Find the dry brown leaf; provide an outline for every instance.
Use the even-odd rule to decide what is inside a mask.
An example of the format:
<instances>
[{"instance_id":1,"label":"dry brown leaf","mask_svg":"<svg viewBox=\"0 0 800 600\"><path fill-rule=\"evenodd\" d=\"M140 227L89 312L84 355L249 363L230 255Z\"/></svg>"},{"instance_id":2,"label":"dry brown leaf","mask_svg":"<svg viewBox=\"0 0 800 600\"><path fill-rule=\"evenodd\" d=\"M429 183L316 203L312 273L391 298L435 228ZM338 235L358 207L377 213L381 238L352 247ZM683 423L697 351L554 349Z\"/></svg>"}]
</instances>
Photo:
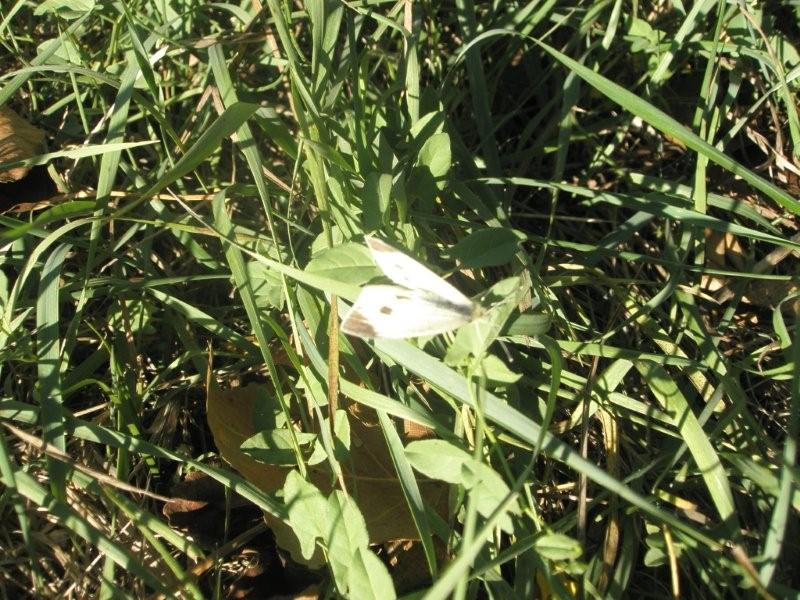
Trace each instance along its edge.
<instances>
[{"instance_id":1,"label":"dry brown leaf","mask_svg":"<svg viewBox=\"0 0 800 600\"><path fill-rule=\"evenodd\" d=\"M0 109L0 163L26 159L39 154L44 140L44 132L33 126L11 109L3 105ZM30 167L18 166L0 172L0 183L17 181L23 178L28 172Z\"/></svg>"},{"instance_id":2,"label":"dry brown leaf","mask_svg":"<svg viewBox=\"0 0 800 600\"><path fill-rule=\"evenodd\" d=\"M774 307L790 295L796 293L800 287L795 282L789 281L759 280L754 280L749 282L743 296L743 300L755 306ZM788 302L782 306L786 312L795 310Z\"/></svg>"},{"instance_id":3,"label":"dry brown leaf","mask_svg":"<svg viewBox=\"0 0 800 600\"><path fill-rule=\"evenodd\" d=\"M435 437L434 430L418 423L410 421L403 421L403 428L404 434L409 441L427 439Z\"/></svg>"},{"instance_id":4,"label":"dry brown leaf","mask_svg":"<svg viewBox=\"0 0 800 600\"><path fill-rule=\"evenodd\" d=\"M706 256L709 263L714 266L719 268L723 268L727 265L731 265L739 269L744 269L746 265L746 258L744 249L736 236L728 232L717 232L706 228Z\"/></svg>"},{"instance_id":5,"label":"dry brown leaf","mask_svg":"<svg viewBox=\"0 0 800 600\"><path fill-rule=\"evenodd\" d=\"M319 585L314 584L295 594L289 595L282 595L270 596L270 600L317 600L320 596L320 592Z\"/></svg>"},{"instance_id":6,"label":"dry brown leaf","mask_svg":"<svg viewBox=\"0 0 800 600\"><path fill-rule=\"evenodd\" d=\"M406 595L431 584L431 577L421 543L414 541L401 541L385 545L386 558L391 568L393 582L398 595ZM447 552L444 544L439 542L438 538L434 538L434 548L439 566L443 566L447 560Z\"/></svg>"},{"instance_id":7,"label":"dry brown leaf","mask_svg":"<svg viewBox=\"0 0 800 600\"><path fill-rule=\"evenodd\" d=\"M388 541L418 538L377 419L373 412L351 404L342 408L349 411L352 465L342 464L347 491L355 497L366 522L371 543L383 543ZM264 464L245 455L239 448L244 441L258 432L253 416L258 403L270 402L272 388L265 385L252 384L247 386L223 391L210 389L207 393L207 419L221 456L246 479L266 492L272 492L282 487L289 468ZM441 514L446 516L448 487L440 482L422 480L420 490L427 502ZM309 478L325 495L331 492L332 476L325 463L309 467ZM284 537L284 524L266 517L279 542L298 560L300 555L289 541L293 536Z\"/></svg>"},{"instance_id":8,"label":"dry brown leaf","mask_svg":"<svg viewBox=\"0 0 800 600\"><path fill-rule=\"evenodd\" d=\"M746 269L746 257L744 249L736 236L727 232L718 232L706 228L705 235L706 240L705 249L706 260L709 266L720 269L732 266L739 270ZM701 289L708 293L717 291L726 285L728 279L713 275L701 275Z\"/></svg>"},{"instance_id":9,"label":"dry brown leaf","mask_svg":"<svg viewBox=\"0 0 800 600\"><path fill-rule=\"evenodd\" d=\"M243 507L253 506L238 496L233 496L228 502L224 491L214 479L199 471L193 471L188 474L185 479L173 486L170 490L172 497L162 508L162 512L167 518L171 526L187 531L196 538L210 540L222 539L225 532L225 516L228 509L232 510ZM235 519L231 517L232 524Z\"/></svg>"},{"instance_id":10,"label":"dry brown leaf","mask_svg":"<svg viewBox=\"0 0 800 600\"><path fill-rule=\"evenodd\" d=\"M613 569L620 551L621 533L619 514L619 504L617 496L612 496L609 503L609 511L602 549L602 561L601 574L596 587L602 596L606 593L613 575ZM622 463L619 453L619 426L613 414L601 408L597 414L602 427L607 467L608 472L613 476L619 478L622 471Z\"/></svg>"},{"instance_id":11,"label":"dry brown leaf","mask_svg":"<svg viewBox=\"0 0 800 600\"><path fill-rule=\"evenodd\" d=\"M776 305L789 295L795 292L798 287L793 281L757 280L750 280L743 294L743 299L753 305L770 307ZM798 257L798 252L787 247L783 246L775 249L753 266L752 271L758 274L770 273L782 262L789 257ZM717 302L722 303L726 302L736 295L731 288L726 287L718 291L716 298ZM790 238L792 242L800 242L800 234L795 234ZM787 305L786 309L791 309Z\"/></svg>"},{"instance_id":12,"label":"dry brown leaf","mask_svg":"<svg viewBox=\"0 0 800 600\"><path fill-rule=\"evenodd\" d=\"M238 471L243 477L263 490L271 492L281 487L288 471L281 467L266 465L256 461L244 454L239 448L244 441L258 432L253 419L255 406L260 402L268 402L270 387L254 384L227 390L211 389L207 390L207 420L216 444L222 457Z\"/></svg>"}]
</instances>

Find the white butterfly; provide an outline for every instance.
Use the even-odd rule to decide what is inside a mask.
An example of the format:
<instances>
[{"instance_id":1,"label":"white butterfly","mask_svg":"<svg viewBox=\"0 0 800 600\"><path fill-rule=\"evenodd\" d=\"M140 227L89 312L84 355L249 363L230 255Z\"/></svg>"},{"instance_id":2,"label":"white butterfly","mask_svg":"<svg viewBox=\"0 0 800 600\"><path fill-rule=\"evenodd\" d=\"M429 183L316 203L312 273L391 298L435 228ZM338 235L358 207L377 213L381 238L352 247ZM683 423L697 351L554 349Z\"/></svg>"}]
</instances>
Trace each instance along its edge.
<instances>
[{"instance_id":1,"label":"white butterfly","mask_svg":"<svg viewBox=\"0 0 800 600\"><path fill-rule=\"evenodd\" d=\"M406 338L433 335L460 327L474 320L479 312L476 304L450 284L423 265L382 241L366 235L365 240L376 263L385 274L398 285L368 285L363 287L355 303L345 316L341 326L343 332L363 338Z\"/></svg>"}]
</instances>

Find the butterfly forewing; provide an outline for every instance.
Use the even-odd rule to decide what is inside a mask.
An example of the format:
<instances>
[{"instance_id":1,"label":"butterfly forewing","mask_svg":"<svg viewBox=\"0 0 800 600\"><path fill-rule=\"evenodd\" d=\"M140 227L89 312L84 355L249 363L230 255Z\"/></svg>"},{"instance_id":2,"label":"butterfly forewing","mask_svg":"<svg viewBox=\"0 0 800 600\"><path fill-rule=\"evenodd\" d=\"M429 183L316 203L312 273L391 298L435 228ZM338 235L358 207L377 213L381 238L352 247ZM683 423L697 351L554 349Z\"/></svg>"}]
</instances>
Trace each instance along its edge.
<instances>
[{"instance_id":1,"label":"butterfly forewing","mask_svg":"<svg viewBox=\"0 0 800 600\"><path fill-rule=\"evenodd\" d=\"M420 263L377 238L366 236L365 239L368 246L376 263L386 276L399 285L414 290L421 290L445 300L453 305L458 305L471 310L473 305L472 301L445 280Z\"/></svg>"}]
</instances>

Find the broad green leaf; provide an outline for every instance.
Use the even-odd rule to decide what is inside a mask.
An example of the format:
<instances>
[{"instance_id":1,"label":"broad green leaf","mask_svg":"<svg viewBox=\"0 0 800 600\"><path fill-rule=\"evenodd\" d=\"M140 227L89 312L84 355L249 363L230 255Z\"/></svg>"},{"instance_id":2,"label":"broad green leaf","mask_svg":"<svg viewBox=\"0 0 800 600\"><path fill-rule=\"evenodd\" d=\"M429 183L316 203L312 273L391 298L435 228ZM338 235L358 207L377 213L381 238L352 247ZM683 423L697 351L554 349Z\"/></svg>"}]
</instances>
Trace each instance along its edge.
<instances>
[{"instance_id":1,"label":"broad green leaf","mask_svg":"<svg viewBox=\"0 0 800 600\"><path fill-rule=\"evenodd\" d=\"M344 447L344 448L349 450L351 446L351 429L347 411L340 409L336 411L334 419L334 433L337 443L341 443Z\"/></svg>"},{"instance_id":2,"label":"broad green leaf","mask_svg":"<svg viewBox=\"0 0 800 600\"><path fill-rule=\"evenodd\" d=\"M469 356L478 357L483 355L500 334L511 315L516 309L520 300L526 291L521 285L521 277L513 277L501 281L494 285L482 299L483 304L489 303L489 308L482 308L482 313L472 322L458 330L456 337L445 358L445 362L450 365L462 364Z\"/></svg>"},{"instance_id":3,"label":"broad green leaf","mask_svg":"<svg viewBox=\"0 0 800 600\"><path fill-rule=\"evenodd\" d=\"M426 140L433 135L443 132L445 117L440 111L432 111L420 117L413 125L410 130L410 136L416 140Z\"/></svg>"},{"instance_id":4,"label":"broad green leaf","mask_svg":"<svg viewBox=\"0 0 800 600\"><path fill-rule=\"evenodd\" d=\"M465 487L479 514L488 519L508 496L510 489L501 476L489 466L472 458L462 464L461 474L461 484ZM511 520L507 515L503 515L498 522L499 527L507 533L513 533L513 526ZM513 505L508 509L513 513L519 513L518 509Z\"/></svg>"},{"instance_id":5,"label":"broad green leaf","mask_svg":"<svg viewBox=\"0 0 800 600\"><path fill-rule=\"evenodd\" d=\"M461 484L463 480L462 467L464 463L472 460L472 456L463 450L444 440L423 440L409 443L406 447L405 453L412 466L418 471L431 478L441 480L453 484Z\"/></svg>"},{"instance_id":6,"label":"broad green leaf","mask_svg":"<svg viewBox=\"0 0 800 600\"><path fill-rule=\"evenodd\" d=\"M346 243L335 247L322 250L313 257L306 267L306 272L354 285L360 285L381 274L380 270L376 267L369 251L363 244L351 243Z\"/></svg>"},{"instance_id":7,"label":"broad green leaf","mask_svg":"<svg viewBox=\"0 0 800 600\"><path fill-rule=\"evenodd\" d=\"M521 374L511 371L505 363L501 359L494 355L487 355L482 359L481 366L486 377L490 383L502 386L515 384L521 378Z\"/></svg>"},{"instance_id":8,"label":"broad green leaf","mask_svg":"<svg viewBox=\"0 0 800 600\"><path fill-rule=\"evenodd\" d=\"M365 547L360 547L354 552L351 563L347 572L347 587L350 598L384 600L394 600L396 596L394 584L386 566L372 551Z\"/></svg>"},{"instance_id":9,"label":"broad green leaf","mask_svg":"<svg viewBox=\"0 0 800 600\"><path fill-rule=\"evenodd\" d=\"M45 0L36 7L34 11L35 15L40 16L46 14L52 14L67 20L75 19L80 17L94 9L95 4L95 0Z\"/></svg>"},{"instance_id":10,"label":"broad green leaf","mask_svg":"<svg viewBox=\"0 0 800 600\"><path fill-rule=\"evenodd\" d=\"M388 211L391 205L391 195L393 184L391 175L387 173L380 173L373 171L368 174L366 178L363 193L363 203L362 222L365 232L371 232L379 229L388 215Z\"/></svg>"},{"instance_id":11,"label":"broad green leaf","mask_svg":"<svg viewBox=\"0 0 800 600\"><path fill-rule=\"evenodd\" d=\"M509 493L509 488L501 476L487 465L474 459L469 453L444 440L422 440L412 442L406 446L406 455L413 468L429 477L464 487L476 503L477 510L483 516L488 518ZM506 516L499 521L502 529L511 532L511 520Z\"/></svg>"},{"instance_id":12,"label":"broad green leaf","mask_svg":"<svg viewBox=\"0 0 800 600\"><path fill-rule=\"evenodd\" d=\"M293 446L292 436L287 429L274 429L261 431L243 442L240 448L245 455L264 463L276 465L296 465L296 457ZM314 433L294 432L299 447L314 443L317 437Z\"/></svg>"},{"instance_id":13,"label":"broad green leaf","mask_svg":"<svg viewBox=\"0 0 800 600\"><path fill-rule=\"evenodd\" d=\"M340 592L349 596L349 572L352 562L352 558L359 549L368 547L369 540L365 522L353 498L346 496L340 490L336 490L328 498L327 506L324 540L327 546L329 564Z\"/></svg>"},{"instance_id":14,"label":"broad green leaf","mask_svg":"<svg viewBox=\"0 0 800 600\"><path fill-rule=\"evenodd\" d=\"M284 305L284 297L281 276L273 270L256 261L248 261L246 264L247 276L258 307L263 308L270 307L282 309Z\"/></svg>"},{"instance_id":15,"label":"broad green leaf","mask_svg":"<svg viewBox=\"0 0 800 600\"><path fill-rule=\"evenodd\" d=\"M334 420L334 452L338 460L346 462L350 460L349 453L351 446L351 438L350 423L346 411L340 409L336 411L336 416ZM306 462L310 465L314 465L319 464L328 459L326 447L320 436L316 436L312 453ZM322 424L322 428L327 431L330 428L329 419L325 418ZM324 392L320 385L318 391L315 395L324 398Z\"/></svg>"},{"instance_id":16,"label":"broad green leaf","mask_svg":"<svg viewBox=\"0 0 800 600\"><path fill-rule=\"evenodd\" d=\"M538 537L534 543L534 549L543 557L553 561L574 560L579 559L583 551L579 542L571 537L558 533L549 533Z\"/></svg>"},{"instance_id":17,"label":"broad green leaf","mask_svg":"<svg viewBox=\"0 0 800 600\"><path fill-rule=\"evenodd\" d=\"M532 338L547 333L551 327L552 321L551 315L543 314L529 314L525 313L511 317L503 333L505 336L528 336Z\"/></svg>"},{"instance_id":18,"label":"broad green leaf","mask_svg":"<svg viewBox=\"0 0 800 600\"><path fill-rule=\"evenodd\" d=\"M426 166L434 180L439 180L445 176L449 172L451 164L451 157L450 140L449 136L445 131L431 136L423 145L417 158L417 165Z\"/></svg>"},{"instance_id":19,"label":"broad green leaf","mask_svg":"<svg viewBox=\"0 0 800 600\"><path fill-rule=\"evenodd\" d=\"M50 55L52 62L57 63L61 61L79 66L82 62L80 51L72 39L62 40L57 39L51 39L43 42L37 47L37 55Z\"/></svg>"},{"instance_id":20,"label":"broad green leaf","mask_svg":"<svg viewBox=\"0 0 800 600\"><path fill-rule=\"evenodd\" d=\"M518 251L521 240L525 239L525 235L512 229L506 228L482 228L473 232L451 248L450 254L458 260L463 268L480 268L504 265L509 263Z\"/></svg>"},{"instance_id":21,"label":"broad green leaf","mask_svg":"<svg viewBox=\"0 0 800 600\"><path fill-rule=\"evenodd\" d=\"M647 549L644 558L644 563L647 567L654 568L662 566L666 564L668 559L666 552L661 548L651 547Z\"/></svg>"},{"instance_id":22,"label":"broad green leaf","mask_svg":"<svg viewBox=\"0 0 800 600\"><path fill-rule=\"evenodd\" d=\"M295 469L288 474L283 487L284 501L288 515L288 522L300 542L302 556L308 561L313 556L317 539L327 536L329 528L328 518L328 501L322 493L312 484L306 481Z\"/></svg>"}]
</instances>

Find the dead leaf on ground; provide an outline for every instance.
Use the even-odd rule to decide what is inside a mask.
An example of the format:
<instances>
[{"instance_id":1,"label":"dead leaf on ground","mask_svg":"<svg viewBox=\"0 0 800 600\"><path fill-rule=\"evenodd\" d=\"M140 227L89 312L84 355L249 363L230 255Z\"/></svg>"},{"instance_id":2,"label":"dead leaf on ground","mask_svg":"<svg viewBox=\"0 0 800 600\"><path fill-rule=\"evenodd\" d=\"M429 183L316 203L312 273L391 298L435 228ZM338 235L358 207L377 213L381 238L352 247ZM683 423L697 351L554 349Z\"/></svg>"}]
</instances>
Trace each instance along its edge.
<instances>
[{"instance_id":1,"label":"dead leaf on ground","mask_svg":"<svg viewBox=\"0 0 800 600\"><path fill-rule=\"evenodd\" d=\"M385 545L387 560L391 568L393 581L398 595L408 594L432 583L424 551L420 542L404 540ZM434 538L434 547L437 561L440 567L447 562L447 552L444 544L439 542L438 538Z\"/></svg>"},{"instance_id":2,"label":"dead leaf on ground","mask_svg":"<svg viewBox=\"0 0 800 600\"><path fill-rule=\"evenodd\" d=\"M773 307L777 305L790 295L796 293L800 287L797 283L790 281L760 280L754 280L749 283L743 296L743 300L755 306L769 307ZM790 303L784 303L783 307L784 311L793 312L795 307Z\"/></svg>"},{"instance_id":3,"label":"dead leaf on ground","mask_svg":"<svg viewBox=\"0 0 800 600\"><path fill-rule=\"evenodd\" d=\"M746 257L744 249L736 236L727 232L718 232L706 228L705 235L705 253L708 266L718 269L725 269L731 266L738 270L746 269ZM727 278L714 275L703 274L701 278L701 289L705 292L715 292L727 285Z\"/></svg>"},{"instance_id":4,"label":"dead leaf on ground","mask_svg":"<svg viewBox=\"0 0 800 600\"><path fill-rule=\"evenodd\" d=\"M198 539L211 540L221 539L224 535L225 517L228 507L232 510L243 507L249 508L253 506L238 496L231 496L227 507L224 489L214 480L202 472L194 471L188 474L185 479L174 486L169 490L173 498L163 506L162 511L172 526L185 530ZM258 514L241 515L237 512L231 512L231 523L235 526L239 521L246 522Z\"/></svg>"},{"instance_id":5,"label":"dead leaf on ground","mask_svg":"<svg viewBox=\"0 0 800 600\"><path fill-rule=\"evenodd\" d=\"M794 281L779 280L753 279L748 281L742 295L745 301L756 306L764 306L771 307L776 305L789 295L797 292L798 286ZM764 274L773 272L783 261L790 257L797 258L798 252L786 246L781 246L773 250L752 267L752 272L756 274ZM716 297L717 302L724 303L736 296L736 292L727 285L718 290ZM795 243L800 242L800 234L795 234L789 239ZM786 306L787 311L791 307Z\"/></svg>"},{"instance_id":6,"label":"dead leaf on ground","mask_svg":"<svg viewBox=\"0 0 800 600\"><path fill-rule=\"evenodd\" d=\"M45 133L32 125L7 106L1 106L0 111L0 163L22 160L32 157L40 153ZM0 184L20 180L27 174L30 167L24 166L16 166L6 170L0 171Z\"/></svg>"},{"instance_id":7,"label":"dead leaf on ground","mask_svg":"<svg viewBox=\"0 0 800 600\"><path fill-rule=\"evenodd\" d=\"M314 584L301 591L296 594L290 595L282 595L270 596L270 600L317 600L320 596L320 585Z\"/></svg>"},{"instance_id":8,"label":"dead leaf on ground","mask_svg":"<svg viewBox=\"0 0 800 600\"><path fill-rule=\"evenodd\" d=\"M355 497L366 522L372 544L383 543L388 541L419 538L411 517L376 417L372 411L351 404L345 407L350 423L352 465L341 463L348 492ZM223 391L208 389L207 394L207 419L221 456L245 478L268 493L281 488L290 468L264 464L244 454L239 448L242 443L259 431L254 418L257 408L273 402L274 390L268 385L252 384L247 386ZM422 480L419 485L424 499L441 514L446 516L448 489L442 482ZM333 479L324 462L309 468L309 480L326 494L331 492ZM267 518L280 543L284 544L280 523ZM301 555L291 548L287 548L296 559ZM414 430L412 435L421 436L427 432Z\"/></svg>"},{"instance_id":9,"label":"dead leaf on ground","mask_svg":"<svg viewBox=\"0 0 800 600\"><path fill-rule=\"evenodd\" d=\"M706 228L706 256L710 264L719 268L723 268L727 265L731 265L737 269L745 269L747 260L744 249L739 241L738 237L728 232L717 232Z\"/></svg>"}]
</instances>

